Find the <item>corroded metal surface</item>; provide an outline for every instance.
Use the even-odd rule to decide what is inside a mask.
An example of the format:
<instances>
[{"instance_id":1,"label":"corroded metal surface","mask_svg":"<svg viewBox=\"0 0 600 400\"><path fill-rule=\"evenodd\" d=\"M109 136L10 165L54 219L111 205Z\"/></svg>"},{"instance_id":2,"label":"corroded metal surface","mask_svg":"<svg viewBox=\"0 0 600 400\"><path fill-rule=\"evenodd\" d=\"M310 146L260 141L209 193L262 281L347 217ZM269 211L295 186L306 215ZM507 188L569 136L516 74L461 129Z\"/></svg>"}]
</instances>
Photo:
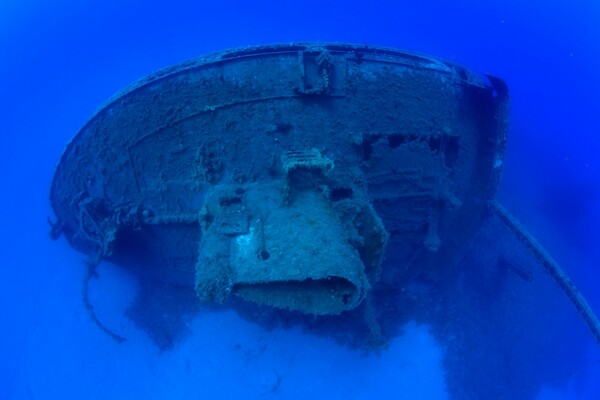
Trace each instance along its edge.
<instances>
[{"instance_id":1,"label":"corroded metal surface","mask_svg":"<svg viewBox=\"0 0 600 400\"><path fill-rule=\"evenodd\" d=\"M159 71L119 93L98 111L68 145L55 172L50 199L57 218L56 226L75 248L92 256L109 259L147 276L174 284L195 286L202 301L225 300L233 294L258 303L315 314L335 314L358 306L378 282L397 284L419 275L441 276L453 266L482 223L488 202L494 197L502 166L508 111L507 87L498 78L478 76L463 68L437 59L389 49L344 44L300 43L246 48L214 54Z\"/></svg>"}]
</instances>

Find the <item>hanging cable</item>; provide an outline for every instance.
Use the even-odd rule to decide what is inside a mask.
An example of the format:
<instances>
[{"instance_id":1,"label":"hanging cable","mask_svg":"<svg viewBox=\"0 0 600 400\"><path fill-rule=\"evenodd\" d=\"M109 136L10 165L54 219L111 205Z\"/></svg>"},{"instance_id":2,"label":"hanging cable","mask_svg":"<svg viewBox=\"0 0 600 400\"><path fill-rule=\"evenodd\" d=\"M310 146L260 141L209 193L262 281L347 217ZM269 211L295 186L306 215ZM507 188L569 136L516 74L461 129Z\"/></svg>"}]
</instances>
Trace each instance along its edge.
<instances>
[{"instance_id":1,"label":"hanging cable","mask_svg":"<svg viewBox=\"0 0 600 400\"><path fill-rule=\"evenodd\" d=\"M548 273L570 300L586 323L597 343L600 345L600 323L597 317L583 296L575 286L571 280L557 263L537 241L519 222L516 218L509 213L506 209L495 200L490 202L490 208L503 224L515 235L517 239L523 243L542 264Z\"/></svg>"}]
</instances>

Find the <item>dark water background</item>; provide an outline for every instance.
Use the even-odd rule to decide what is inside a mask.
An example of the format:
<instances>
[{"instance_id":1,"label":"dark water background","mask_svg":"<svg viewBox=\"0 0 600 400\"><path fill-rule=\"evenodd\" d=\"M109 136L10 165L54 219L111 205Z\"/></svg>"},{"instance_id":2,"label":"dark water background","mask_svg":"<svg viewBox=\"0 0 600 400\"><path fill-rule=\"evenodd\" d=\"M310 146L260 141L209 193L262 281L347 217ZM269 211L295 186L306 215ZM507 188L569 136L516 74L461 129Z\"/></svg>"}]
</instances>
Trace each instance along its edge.
<instances>
[{"instance_id":1,"label":"dark water background","mask_svg":"<svg viewBox=\"0 0 600 400\"><path fill-rule=\"evenodd\" d=\"M105 266L91 294L104 318L134 339L119 348L91 324L81 302L82 258L62 241L50 242L46 217L52 215L47 199L53 169L67 141L109 96L149 72L205 53L240 46L302 40L343 41L395 47L438 56L505 79L511 91L512 105L508 147L499 197L561 263L595 310L600 311L600 7L599 1L417 1L319 2L224 1L212 3L177 0L162 2L129 0L71 1L7 1L0 3L0 172L2 187L0 202L0 398L306 398L366 398L376 392L383 398L439 398L445 386L439 364L443 351L422 326L410 325L405 336L379 357L358 355L329 342L296 331L265 331L228 313L205 316L190 322L191 337L171 352L160 352L121 315L136 291L135 279L115 267ZM563 325L562 334L554 338L551 331L538 339L552 344L544 355L515 343L514 354L504 348L507 369L541 371L548 361L557 368L542 373L530 382L539 398L600 399L600 355L588 332L564 299L564 310L553 305L535 309ZM560 296L560 292L539 292L538 298ZM489 398L503 397L490 388ZM521 336L541 334L523 329Z\"/></svg>"}]
</instances>

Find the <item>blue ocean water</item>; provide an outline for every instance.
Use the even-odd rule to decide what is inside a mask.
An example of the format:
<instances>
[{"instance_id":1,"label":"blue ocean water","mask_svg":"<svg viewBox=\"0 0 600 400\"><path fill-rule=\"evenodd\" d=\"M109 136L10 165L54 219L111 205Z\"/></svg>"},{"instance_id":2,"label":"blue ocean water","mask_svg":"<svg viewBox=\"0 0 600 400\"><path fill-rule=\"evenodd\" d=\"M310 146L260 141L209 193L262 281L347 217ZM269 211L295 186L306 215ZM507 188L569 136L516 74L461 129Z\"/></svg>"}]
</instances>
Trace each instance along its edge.
<instances>
[{"instance_id":1,"label":"blue ocean water","mask_svg":"<svg viewBox=\"0 0 600 400\"><path fill-rule=\"evenodd\" d=\"M84 257L70 248L64 240L49 241L47 218L53 215L47 199L53 170L66 143L109 96L154 70L214 51L240 46L297 41L336 41L382 45L433 55L504 78L511 91L511 117L505 166L498 199L522 221L564 268L596 312L600 312L600 144L598 117L600 113L600 3L589 0L577 2L445 1L294 2L228 1L210 3L175 0L163 3L133 0L92 2L24 0L0 3L0 115L2 123L0 168L4 190L0 199L2 264L0 271L0 398L29 399L64 398L326 398L487 398L600 399L600 351L584 324L562 293L540 277L524 296L516 297L512 311L495 314L492 306L486 321L508 321L502 329L480 329L485 338L498 346L465 348L464 371L457 377L456 364L463 361L425 324L410 321L381 354L363 354L296 328L267 330L228 311L202 314L185 322L190 333L171 350L162 351L124 315L140 287L133 275L105 263L98 271L100 277L90 288L90 298L100 318L129 339L117 345L91 322L81 301L81 283L85 274ZM466 293L459 301L472 301L475 309L492 291ZM494 239L477 243L492 246Z\"/></svg>"}]
</instances>

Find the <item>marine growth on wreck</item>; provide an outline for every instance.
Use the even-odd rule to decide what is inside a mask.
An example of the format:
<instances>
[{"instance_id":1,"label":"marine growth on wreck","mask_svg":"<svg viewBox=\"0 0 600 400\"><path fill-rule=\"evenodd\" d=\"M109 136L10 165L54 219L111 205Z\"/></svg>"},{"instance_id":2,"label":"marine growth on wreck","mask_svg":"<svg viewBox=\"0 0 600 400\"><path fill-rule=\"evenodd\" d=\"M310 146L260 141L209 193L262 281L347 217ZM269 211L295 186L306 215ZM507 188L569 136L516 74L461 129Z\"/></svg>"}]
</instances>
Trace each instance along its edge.
<instances>
[{"instance_id":1,"label":"marine growth on wreck","mask_svg":"<svg viewBox=\"0 0 600 400\"><path fill-rule=\"evenodd\" d=\"M476 75L463 67L434 58L386 48L334 43L299 43L245 48L209 55L161 70L131 85L108 101L81 129L64 151L52 182L50 200L56 215L52 235L64 235L74 248L89 255L91 272L101 260L108 260L136 272L141 277L184 290L194 290L199 304L221 304L243 308L252 303L285 314L333 318L342 314L367 326L372 336L380 335L378 320L394 310L374 310L393 292L414 279L442 280L453 269L485 219L496 213L519 237L522 227L494 200L502 168L508 121L509 98L506 84L496 77ZM598 338L598 322L574 287L570 296ZM546 261L547 270L561 283L559 267ZM521 233L521 239L536 251L535 239ZM97 321L100 326L117 339L121 338ZM568 277L562 275L562 286L569 287ZM550 259L544 251L537 254L541 259Z\"/></svg>"}]
</instances>

